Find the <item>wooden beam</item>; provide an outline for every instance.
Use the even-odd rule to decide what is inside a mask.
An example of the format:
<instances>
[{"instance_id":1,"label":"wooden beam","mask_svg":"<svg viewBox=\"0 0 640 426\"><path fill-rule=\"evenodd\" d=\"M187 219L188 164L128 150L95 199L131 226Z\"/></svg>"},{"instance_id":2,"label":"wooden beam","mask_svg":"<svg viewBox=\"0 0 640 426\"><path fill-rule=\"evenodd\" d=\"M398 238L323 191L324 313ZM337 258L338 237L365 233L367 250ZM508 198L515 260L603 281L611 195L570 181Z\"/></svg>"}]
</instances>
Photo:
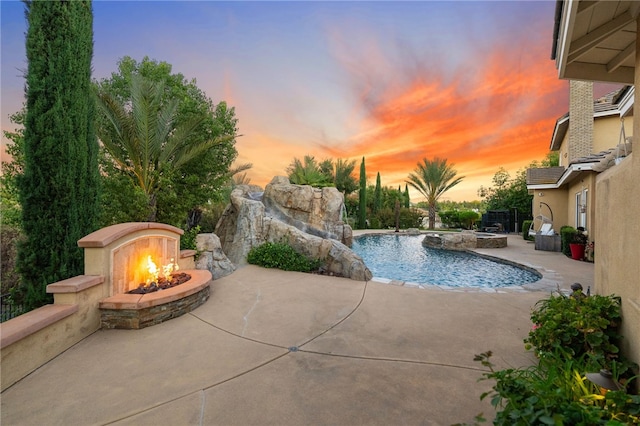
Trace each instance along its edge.
<instances>
[{"instance_id":1,"label":"wooden beam","mask_svg":"<svg viewBox=\"0 0 640 426\"><path fill-rule=\"evenodd\" d=\"M577 13L579 14L589 10L593 8L598 2L599 1L588 1L584 0L586 1L580 1L578 5L578 8Z\"/></svg>"},{"instance_id":2,"label":"wooden beam","mask_svg":"<svg viewBox=\"0 0 640 426\"><path fill-rule=\"evenodd\" d=\"M619 67L627 60L635 54L635 42L632 42L623 50L615 56L612 60L607 63L607 72L611 73L615 71Z\"/></svg>"},{"instance_id":3,"label":"wooden beam","mask_svg":"<svg viewBox=\"0 0 640 426\"><path fill-rule=\"evenodd\" d=\"M594 48L601 42L614 33L618 31L634 21L634 20L628 10L617 17L595 29L571 43L571 50L570 50L567 63L574 62Z\"/></svg>"},{"instance_id":4,"label":"wooden beam","mask_svg":"<svg viewBox=\"0 0 640 426\"><path fill-rule=\"evenodd\" d=\"M634 84L634 67L629 67L621 66L611 73L607 72L606 66L602 65L578 62L572 64L568 64L563 73L558 76L562 79L571 79L611 83Z\"/></svg>"}]
</instances>

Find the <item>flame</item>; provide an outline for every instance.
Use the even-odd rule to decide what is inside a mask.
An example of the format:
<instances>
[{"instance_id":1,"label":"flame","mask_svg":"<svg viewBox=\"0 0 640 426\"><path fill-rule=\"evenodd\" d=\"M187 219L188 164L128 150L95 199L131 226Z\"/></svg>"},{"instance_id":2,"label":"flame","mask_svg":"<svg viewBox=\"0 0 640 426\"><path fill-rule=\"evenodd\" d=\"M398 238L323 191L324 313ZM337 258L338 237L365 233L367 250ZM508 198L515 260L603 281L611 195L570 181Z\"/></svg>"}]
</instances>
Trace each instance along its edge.
<instances>
[{"instance_id":1,"label":"flame","mask_svg":"<svg viewBox=\"0 0 640 426\"><path fill-rule=\"evenodd\" d=\"M146 281L147 285L153 282L157 282L159 277L159 276L166 277L170 276L173 272L178 270L179 268L178 264L174 262L174 258L170 258L170 263L161 266L160 270L152 259L151 255L147 255L147 269L149 277Z\"/></svg>"}]
</instances>

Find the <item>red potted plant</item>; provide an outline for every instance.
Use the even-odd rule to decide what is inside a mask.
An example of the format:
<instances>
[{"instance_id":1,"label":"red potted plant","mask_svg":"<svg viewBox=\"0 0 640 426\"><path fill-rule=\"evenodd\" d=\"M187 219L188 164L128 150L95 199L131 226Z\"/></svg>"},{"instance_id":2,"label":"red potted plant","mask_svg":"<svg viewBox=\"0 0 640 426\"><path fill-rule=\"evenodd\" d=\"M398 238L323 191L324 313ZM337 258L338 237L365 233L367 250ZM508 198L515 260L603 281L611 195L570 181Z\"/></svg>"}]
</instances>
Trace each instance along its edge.
<instances>
[{"instance_id":1,"label":"red potted plant","mask_svg":"<svg viewBox=\"0 0 640 426\"><path fill-rule=\"evenodd\" d=\"M572 239L569 245L570 246L571 254L572 259L577 260L584 260L585 249L588 239L587 233L583 227L578 227L576 231L573 235Z\"/></svg>"}]
</instances>

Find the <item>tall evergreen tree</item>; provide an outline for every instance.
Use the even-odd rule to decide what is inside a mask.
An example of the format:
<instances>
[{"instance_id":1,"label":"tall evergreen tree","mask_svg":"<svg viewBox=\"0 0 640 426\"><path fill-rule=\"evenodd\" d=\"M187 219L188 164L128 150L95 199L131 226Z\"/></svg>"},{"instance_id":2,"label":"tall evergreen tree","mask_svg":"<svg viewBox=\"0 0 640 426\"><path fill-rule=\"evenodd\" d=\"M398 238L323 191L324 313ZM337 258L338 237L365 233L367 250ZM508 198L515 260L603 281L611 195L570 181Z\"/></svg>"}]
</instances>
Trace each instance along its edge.
<instances>
[{"instance_id":1,"label":"tall evergreen tree","mask_svg":"<svg viewBox=\"0 0 640 426\"><path fill-rule=\"evenodd\" d=\"M382 196L381 177L379 171L377 174L376 180L376 184L374 192L374 200L373 207L374 213L376 213L380 211L382 207Z\"/></svg>"},{"instance_id":2,"label":"tall evergreen tree","mask_svg":"<svg viewBox=\"0 0 640 426\"><path fill-rule=\"evenodd\" d=\"M410 197L409 193L408 186L409 185L405 184L404 199L404 207L406 208L410 208Z\"/></svg>"},{"instance_id":3,"label":"tall evergreen tree","mask_svg":"<svg viewBox=\"0 0 640 426\"><path fill-rule=\"evenodd\" d=\"M358 222L358 228L362 229L366 228L366 176L365 163L365 159L363 156L360 168L360 177L359 182L360 186L359 191L359 199Z\"/></svg>"},{"instance_id":4,"label":"tall evergreen tree","mask_svg":"<svg viewBox=\"0 0 640 426\"><path fill-rule=\"evenodd\" d=\"M28 65L26 76L26 111L24 135L24 173L18 181L24 231L27 239L19 248L18 269L21 273L23 302L29 309L47 303L46 284L83 273L83 252L77 245L77 240L95 230L98 208L98 171L97 158L98 146L94 131L95 102L91 88L91 64L93 49L93 19L91 2L84 0L72 1L25 1L28 24L26 39L26 50Z\"/></svg>"}]
</instances>

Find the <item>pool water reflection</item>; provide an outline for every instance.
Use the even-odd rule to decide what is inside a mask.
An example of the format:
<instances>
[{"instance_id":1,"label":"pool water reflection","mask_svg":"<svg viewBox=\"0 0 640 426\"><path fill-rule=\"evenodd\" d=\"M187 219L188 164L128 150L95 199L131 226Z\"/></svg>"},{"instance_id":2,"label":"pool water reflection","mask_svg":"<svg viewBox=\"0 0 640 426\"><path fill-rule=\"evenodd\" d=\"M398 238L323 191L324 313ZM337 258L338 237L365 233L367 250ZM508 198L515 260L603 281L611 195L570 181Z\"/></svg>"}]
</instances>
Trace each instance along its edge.
<instances>
[{"instance_id":1,"label":"pool water reflection","mask_svg":"<svg viewBox=\"0 0 640 426\"><path fill-rule=\"evenodd\" d=\"M427 248L421 245L425 235L408 236L410 235L369 234L354 238L352 250L362 258L375 277L429 285L444 285L454 287L477 287L492 288L527 284L540 280L540 275L526 269L484 258L470 253Z\"/></svg>"}]
</instances>

